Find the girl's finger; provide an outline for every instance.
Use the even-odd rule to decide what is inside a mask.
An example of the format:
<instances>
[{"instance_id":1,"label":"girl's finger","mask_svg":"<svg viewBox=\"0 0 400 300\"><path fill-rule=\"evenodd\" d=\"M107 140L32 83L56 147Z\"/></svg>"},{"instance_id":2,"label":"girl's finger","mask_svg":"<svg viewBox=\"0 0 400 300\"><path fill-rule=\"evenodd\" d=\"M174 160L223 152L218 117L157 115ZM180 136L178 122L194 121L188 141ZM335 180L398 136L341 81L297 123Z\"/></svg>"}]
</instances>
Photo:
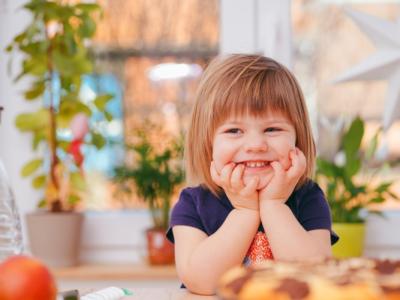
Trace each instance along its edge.
<instances>
[{"instance_id":1,"label":"girl's finger","mask_svg":"<svg viewBox=\"0 0 400 300\"><path fill-rule=\"evenodd\" d=\"M242 178L244 171L245 168L243 164L238 164L233 170L231 177L231 185L234 189L239 190L241 190L244 186Z\"/></svg>"},{"instance_id":2,"label":"girl's finger","mask_svg":"<svg viewBox=\"0 0 400 300\"><path fill-rule=\"evenodd\" d=\"M271 167L273 168L274 172L273 177L272 175L271 181L273 181L273 184L281 184L285 181L287 176L286 172L283 167L281 163L277 161L273 161L272 163L271 161Z\"/></svg>"},{"instance_id":3,"label":"girl's finger","mask_svg":"<svg viewBox=\"0 0 400 300\"><path fill-rule=\"evenodd\" d=\"M274 161L270 163L270 164L274 171L274 176L280 176L284 175L285 171L281 163L277 161Z\"/></svg>"},{"instance_id":4,"label":"girl's finger","mask_svg":"<svg viewBox=\"0 0 400 300\"><path fill-rule=\"evenodd\" d=\"M278 161L281 165L284 171L288 171L292 166L293 164L293 160L292 160L294 152L295 154L295 149L293 149L289 151L288 156L280 158ZM286 164L286 161L288 157L289 159L289 165L285 168L283 168Z\"/></svg>"},{"instance_id":5,"label":"girl's finger","mask_svg":"<svg viewBox=\"0 0 400 300\"><path fill-rule=\"evenodd\" d=\"M289 174L290 169L291 170L295 167L297 160L297 154L296 150L297 148L294 149L289 152L289 158L291 163L290 167L286 170Z\"/></svg>"},{"instance_id":6,"label":"girl's finger","mask_svg":"<svg viewBox=\"0 0 400 300\"><path fill-rule=\"evenodd\" d=\"M292 156L292 166L288 171L288 177L293 178L297 178L303 175L306 169L306 160L305 156L302 151L297 148L295 152Z\"/></svg>"},{"instance_id":7,"label":"girl's finger","mask_svg":"<svg viewBox=\"0 0 400 300\"><path fill-rule=\"evenodd\" d=\"M260 179L257 175L256 177L253 177L247 185L242 189L241 194L244 195L244 196L253 194L256 190L259 183Z\"/></svg>"},{"instance_id":8,"label":"girl's finger","mask_svg":"<svg viewBox=\"0 0 400 300\"><path fill-rule=\"evenodd\" d=\"M230 187L230 181L233 169L235 167L235 163L231 162L232 163L229 163L223 167L220 173L220 179L225 187Z\"/></svg>"}]
</instances>

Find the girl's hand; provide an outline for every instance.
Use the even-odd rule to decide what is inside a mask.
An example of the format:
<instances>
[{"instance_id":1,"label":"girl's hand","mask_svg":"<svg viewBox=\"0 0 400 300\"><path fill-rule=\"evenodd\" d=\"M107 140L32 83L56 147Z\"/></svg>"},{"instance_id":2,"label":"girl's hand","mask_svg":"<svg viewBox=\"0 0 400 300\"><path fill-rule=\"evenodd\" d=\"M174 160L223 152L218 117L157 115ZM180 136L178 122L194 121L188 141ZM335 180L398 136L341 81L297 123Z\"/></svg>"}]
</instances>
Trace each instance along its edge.
<instances>
[{"instance_id":1,"label":"girl's hand","mask_svg":"<svg viewBox=\"0 0 400 300\"><path fill-rule=\"evenodd\" d=\"M260 199L260 202L271 201L285 203L293 191L296 185L300 178L304 173L306 169L306 159L304 155L301 150L296 147L295 149L290 151L289 157L291 161L291 165L286 171L283 167L282 164L278 161L271 162L271 165L274 171L274 175L266 186L266 187L261 190L259 195Z\"/></svg>"},{"instance_id":2,"label":"girl's hand","mask_svg":"<svg viewBox=\"0 0 400 300\"><path fill-rule=\"evenodd\" d=\"M259 178L255 177L246 185L244 184L242 179L244 170L244 164L236 164L232 162L228 164L223 167L220 173L217 170L214 162L211 162L210 171L211 177L214 182L224 190L228 198L232 204L236 209L250 209L258 211L259 209L259 204L257 186L258 186Z\"/></svg>"}]
</instances>

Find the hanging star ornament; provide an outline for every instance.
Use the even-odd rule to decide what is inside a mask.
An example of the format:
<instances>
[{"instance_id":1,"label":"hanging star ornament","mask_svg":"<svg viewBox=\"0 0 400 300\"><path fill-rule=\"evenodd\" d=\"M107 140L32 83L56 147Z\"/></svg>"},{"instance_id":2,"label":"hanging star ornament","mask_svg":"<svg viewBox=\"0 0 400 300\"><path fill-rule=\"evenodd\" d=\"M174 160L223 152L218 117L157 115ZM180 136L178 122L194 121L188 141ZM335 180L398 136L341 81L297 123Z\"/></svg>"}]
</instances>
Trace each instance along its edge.
<instances>
[{"instance_id":1,"label":"hanging star ornament","mask_svg":"<svg viewBox=\"0 0 400 300\"><path fill-rule=\"evenodd\" d=\"M371 40L377 49L377 51L360 63L338 77L333 81L336 83L360 80L388 80L388 84L382 121L384 131L388 130L396 118L400 116L400 18L395 22L391 22L353 10L346 9L346 13Z\"/></svg>"}]
</instances>

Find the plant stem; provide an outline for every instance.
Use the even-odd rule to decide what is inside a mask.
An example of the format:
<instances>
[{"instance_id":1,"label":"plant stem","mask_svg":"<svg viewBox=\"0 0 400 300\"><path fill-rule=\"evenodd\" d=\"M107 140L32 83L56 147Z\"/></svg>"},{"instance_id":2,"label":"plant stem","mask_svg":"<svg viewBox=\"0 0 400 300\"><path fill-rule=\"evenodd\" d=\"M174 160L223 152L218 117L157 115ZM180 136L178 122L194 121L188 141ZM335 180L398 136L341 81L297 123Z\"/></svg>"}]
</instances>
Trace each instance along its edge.
<instances>
[{"instance_id":1,"label":"plant stem","mask_svg":"<svg viewBox=\"0 0 400 300\"><path fill-rule=\"evenodd\" d=\"M153 203L154 199L148 199L150 200L149 203L149 208L152 218L154 227L157 228L158 228L158 225L159 221L158 223L157 213L155 207Z\"/></svg>"},{"instance_id":2,"label":"plant stem","mask_svg":"<svg viewBox=\"0 0 400 300\"><path fill-rule=\"evenodd\" d=\"M170 200L168 195L166 196L164 196L163 203L163 212L162 210L163 216L162 218L163 222L162 226L164 229L168 228L169 222L169 218L170 204Z\"/></svg>"},{"instance_id":3,"label":"plant stem","mask_svg":"<svg viewBox=\"0 0 400 300\"><path fill-rule=\"evenodd\" d=\"M53 88L54 70L52 60L52 54L53 48L52 39L48 35L47 29L46 31L46 38L50 41L49 46L47 52L48 56L47 65L48 71L50 75L50 90L49 88L50 96L49 114L50 122L50 131L49 142L51 155L50 156L51 161L50 166L50 176L51 184L56 191L56 195L53 199L49 199L50 203L50 210L53 212L62 211L61 202L59 196L59 184L56 172L59 161L57 154L57 132L56 115L54 105L54 93Z\"/></svg>"}]
</instances>

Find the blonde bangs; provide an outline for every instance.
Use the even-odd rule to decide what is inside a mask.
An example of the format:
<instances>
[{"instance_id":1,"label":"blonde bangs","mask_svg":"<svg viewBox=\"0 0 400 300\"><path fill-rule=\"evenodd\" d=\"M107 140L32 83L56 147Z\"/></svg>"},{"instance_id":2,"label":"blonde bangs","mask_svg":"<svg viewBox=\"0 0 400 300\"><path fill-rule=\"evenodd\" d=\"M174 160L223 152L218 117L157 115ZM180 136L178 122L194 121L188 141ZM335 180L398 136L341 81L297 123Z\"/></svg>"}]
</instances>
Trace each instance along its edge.
<instances>
[{"instance_id":1,"label":"blonde bangs","mask_svg":"<svg viewBox=\"0 0 400 300\"><path fill-rule=\"evenodd\" d=\"M218 87L219 93L217 93L213 106L212 127L216 128L229 117L240 117L247 114L257 117L261 117L270 112L279 111L286 117L290 119L295 112L290 112L290 103L293 98L293 93L288 93L283 86L289 82L278 84L279 80L276 75L276 71L268 73L263 70L249 76L239 78L235 82L228 84L224 82Z\"/></svg>"}]
</instances>

